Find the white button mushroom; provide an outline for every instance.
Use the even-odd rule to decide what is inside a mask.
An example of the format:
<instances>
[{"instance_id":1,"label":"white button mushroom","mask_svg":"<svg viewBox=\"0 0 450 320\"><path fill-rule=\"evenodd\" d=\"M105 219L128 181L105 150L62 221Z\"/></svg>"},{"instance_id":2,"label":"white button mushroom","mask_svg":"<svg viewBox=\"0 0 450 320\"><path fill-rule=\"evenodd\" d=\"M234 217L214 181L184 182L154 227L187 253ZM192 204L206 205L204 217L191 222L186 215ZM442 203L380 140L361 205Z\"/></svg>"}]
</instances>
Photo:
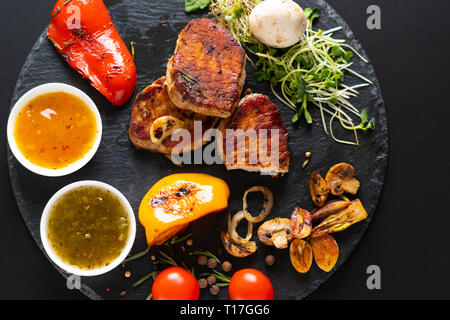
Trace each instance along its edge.
<instances>
[{"instance_id":1,"label":"white button mushroom","mask_svg":"<svg viewBox=\"0 0 450 320\"><path fill-rule=\"evenodd\" d=\"M249 23L250 29L256 39L270 47L279 48L285 48L296 44L302 37L306 29L307 19L301 7L296 3L291 0L265 0L256 6L252 11L249 17Z\"/></svg>"}]
</instances>

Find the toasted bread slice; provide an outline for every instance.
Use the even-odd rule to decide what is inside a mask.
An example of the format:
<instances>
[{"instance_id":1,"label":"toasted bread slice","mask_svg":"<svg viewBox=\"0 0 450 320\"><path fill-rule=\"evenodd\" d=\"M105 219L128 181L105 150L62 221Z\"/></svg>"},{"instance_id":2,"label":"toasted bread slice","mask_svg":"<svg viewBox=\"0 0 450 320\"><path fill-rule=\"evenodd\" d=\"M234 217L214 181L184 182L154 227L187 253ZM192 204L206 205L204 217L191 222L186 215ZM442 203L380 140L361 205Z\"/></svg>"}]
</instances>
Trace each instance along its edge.
<instances>
[{"instance_id":1,"label":"toasted bread slice","mask_svg":"<svg viewBox=\"0 0 450 320\"><path fill-rule=\"evenodd\" d=\"M206 115L226 118L230 116L238 103L245 80L245 52L241 45L236 41L228 30L208 19L195 19L188 23L179 36L174 54L168 63L166 77L169 97L177 107Z\"/></svg>"},{"instance_id":2,"label":"toasted bread slice","mask_svg":"<svg viewBox=\"0 0 450 320\"><path fill-rule=\"evenodd\" d=\"M208 129L213 128L217 123L217 118L207 116L198 114L177 108L170 100L167 93L167 88L165 84L165 77L161 77L138 94L133 104L133 107L129 130L129 136L132 143L136 148L149 150L155 152L166 154L170 154L173 148L178 145L178 150L182 149L186 151L192 150L203 145L202 140L194 135L194 121L202 121L202 134ZM184 141L181 138L172 142L172 135L177 129L186 129L191 134L191 141ZM196 137L199 141L195 142ZM178 143L184 143L179 146Z\"/></svg>"},{"instance_id":3,"label":"toasted bread slice","mask_svg":"<svg viewBox=\"0 0 450 320\"><path fill-rule=\"evenodd\" d=\"M252 94L243 98L230 118L222 120L219 127L222 133L221 143L219 143L219 150L227 170L240 169L253 172L259 172L274 176L288 172L290 159L290 153L288 149L288 131L283 125L280 113L277 107L266 95L258 94Z\"/></svg>"}]
</instances>

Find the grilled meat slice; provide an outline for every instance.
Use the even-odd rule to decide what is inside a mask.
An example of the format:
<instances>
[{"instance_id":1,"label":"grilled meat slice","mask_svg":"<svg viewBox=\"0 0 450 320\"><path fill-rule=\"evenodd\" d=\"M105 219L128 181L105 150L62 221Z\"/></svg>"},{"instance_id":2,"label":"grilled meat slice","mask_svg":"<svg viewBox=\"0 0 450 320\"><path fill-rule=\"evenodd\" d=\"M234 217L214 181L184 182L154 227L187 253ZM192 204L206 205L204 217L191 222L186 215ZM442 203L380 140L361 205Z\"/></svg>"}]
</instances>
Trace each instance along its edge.
<instances>
[{"instance_id":1,"label":"grilled meat slice","mask_svg":"<svg viewBox=\"0 0 450 320\"><path fill-rule=\"evenodd\" d=\"M266 95L258 94L252 94L243 98L230 118L222 120L220 127L222 134L222 142L218 147L227 170L240 169L259 172L275 176L280 173L285 174L289 169L290 153L288 149L288 131L283 125L280 113L277 107Z\"/></svg>"},{"instance_id":2,"label":"grilled meat slice","mask_svg":"<svg viewBox=\"0 0 450 320\"><path fill-rule=\"evenodd\" d=\"M200 137L197 138L194 134L194 121L202 121L202 133L216 125L218 119L216 118L198 114L177 108L170 100L167 93L167 88L165 84L165 77L161 77L138 94L134 102L133 107L129 130L129 136L132 143L136 148L149 150L155 152L166 154L170 154L173 148L178 145L178 149L184 148L185 151L192 150L199 147L203 144ZM191 134L191 141L185 141L181 138L172 142L172 134L175 130L180 128L185 129ZM184 143L179 146L178 143Z\"/></svg>"},{"instance_id":3,"label":"grilled meat slice","mask_svg":"<svg viewBox=\"0 0 450 320\"><path fill-rule=\"evenodd\" d=\"M207 19L195 19L188 23L179 36L174 54L168 63L166 77L169 97L177 107L206 115L226 118L230 116L238 103L245 80L245 51L227 29Z\"/></svg>"}]
</instances>

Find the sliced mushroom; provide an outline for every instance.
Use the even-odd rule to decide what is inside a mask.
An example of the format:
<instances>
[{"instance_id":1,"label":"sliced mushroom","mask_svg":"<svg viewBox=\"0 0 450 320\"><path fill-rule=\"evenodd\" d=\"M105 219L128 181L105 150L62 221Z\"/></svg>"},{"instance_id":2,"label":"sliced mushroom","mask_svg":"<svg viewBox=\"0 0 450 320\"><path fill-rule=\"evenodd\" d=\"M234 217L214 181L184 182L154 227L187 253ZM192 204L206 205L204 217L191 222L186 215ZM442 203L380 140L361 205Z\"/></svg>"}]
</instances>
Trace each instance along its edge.
<instances>
[{"instance_id":1,"label":"sliced mushroom","mask_svg":"<svg viewBox=\"0 0 450 320\"><path fill-rule=\"evenodd\" d=\"M339 163L330 168L330 169L326 175L325 179L331 187L331 193L334 195L339 196L346 192L355 195L359 188L360 182L354 178L354 167L346 163Z\"/></svg>"},{"instance_id":2,"label":"sliced mushroom","mask_svg":"<svg viewBox=\"0 0 450 320\"><path fill-rule=\"evenodd\" d=\"M330 186L326 180L322 178L320 174L315 171L311 174L309 183L310 189L310 194L312 198L313 203L318 207L322 207L326 201L329 193L330 193Z\"/></svg>"},{"instance_id":3,"label":"sliced mushroom","mask_svg":"<svg viewBox=\"0 0 450 320\"><path fill-rule=\"evenodd\" d=\"M312 219L311 214L307 211L298 207L295 207L291 215L291 222L292 234L293 238L300 238L298 239L306 238L311 233L312 229Z\"/></svg>"},{"instance_id":4,"label":"sliced mushroom","mask_svg":"<svg viewBox=\"0 0 450 320\"><path fill-rule=\"evenodd\" d=\"M276 218L265 222L259 227L258 232L258 237L261 242L267 245L274 246L279 249L287 248L289 243L292 239L291 224L291 220L284 218Z\"/></svg>"},{"instance_id":5,"label":"sliced mushroom","mask_svg":"<svg viewBox=\"0 0 450 320\"><path fill-rule=\"evenodd\" d=\"M222 231L221 232L221 239L224 247L227 252L233 256L242 258L247 257L254 253L257 249L256 243L252 241L250 246L244 247L237 244L233 243L230 239L228 232Z\"/></svg>"},{"instance_id":6,"label":"sliced mushroom","mask_svg":"<svg viewBox=\"0 0 450 320\"><path fill-rule=\"evenodd\" d=\"M335 265L338 259L339 255L339 248L335 240L332 236L326 234L322 236L310 239L310 243L316 264L320 267L319 268L327 272L329 272Z\"/></svg>"},{"instance_id":7,"label":"sliced mushroom","mask_svg":"<svg viewBox=\"0 0 450 320\"><path fill-rule=\"evenodd\" d=\"M304 273L308 272L311 266L312 262L313 255L311 246L305 241L301 239L295 239L291 242L289 253L290 251L290 257L291 263L294 267L299 273Z\"/></svg>"},{"instance_id":8,"label":"sliced mushroom","mask_svg":"<svg viewBox=\"0 0 450 320\"><path fill-rule=\"evenodd\" d=\"M329 216L318 225L314 227L311 233L311 237L318 237L323 235L340 231L344 230L353 224L363 220L367 218L367 213L359 199L355 199L347 208L335 214Z\"/></svg>"},{"instance_id":9,"label":"sliced mushroom","mask_svg":"<svg viewBox=\"0 0 450 320\"><path fill-rule=\"evenodd\" d=\"M273 207L273 194L269 188L262 186L253 186L244 193L243 200L243 211L246 219L251 223L258 223L264 220L270 213ZM263 208L261 212L257 217L253 217L248 211L247 198L248 193L252 192L261 192L264 196Z\"/></svg>"},{"instance_id":10,"label":"sliced mushroom","mask_svg":"<svg viewBox=\"0 0 450 320\"><path fill-rule=\"evenodd\" d=\"M345 209L349 206L350 206L351 202L347 201L334 200L336 201L331 201L327 203L321 208L312 213L312 222L315 223L320 221L326 218L331 215L335 214Z\"/></svg>"},{"instance_id":11,"label":"sliced mushroom","mask_svg":"<svg viewBox=\"0 0 450 320\"><path fill-rule=\"evenodd\" d=\"M160 144L169 136L176 130L183 128L184 122L181 120L172 116L164 116L158 118L154 120L150 128L150 136L152 143L156 144Z\"/></svg>"}]
</instances>

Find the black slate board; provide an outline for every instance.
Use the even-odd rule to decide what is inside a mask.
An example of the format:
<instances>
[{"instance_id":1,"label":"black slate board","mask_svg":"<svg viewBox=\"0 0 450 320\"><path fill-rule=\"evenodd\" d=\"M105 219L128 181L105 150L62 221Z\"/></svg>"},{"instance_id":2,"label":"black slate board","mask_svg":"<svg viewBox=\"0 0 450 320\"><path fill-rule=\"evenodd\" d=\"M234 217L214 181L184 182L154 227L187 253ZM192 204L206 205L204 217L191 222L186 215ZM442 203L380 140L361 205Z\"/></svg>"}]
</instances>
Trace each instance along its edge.
<instances>
[{"instance_id":1,"label":"black slate board","mask_svg":"<svg viewBox=\"0 0 450 320\"><path fill-rule=\"evenodd\" d=\"M88 179L103 181L117 187L129 200L136 213L142 198L151 186L162 177L177 172L202 172L222 178L232 187L228 210L235 212L241 209L243 192L252 185L267 185L274 191L275 203L271 216L289 217L294 206L312 209L308 188L308 179L311 172L316 169L323 174L335 163L344 161L352 164L362 184L358 194L369 214L368 219L342 232L334 234L341 250L339 259L334 269L329 273L322 272L314 263L309 273L302 275L295 272L290 263L287 250L276 250L272 247L260 246L256 254L246 259L231 258L227 253L218 254L220 259L232 261L234 270L244 267L251 267L259 269L268 275L274 285L276 299L302 299L330 277L350 255L372 219L383 185L388 153L388 132L386 114L380 89L372 66L354 58L354 69L373 81L374 85L360 90L360 96L351 100L355 106L367 108L377 121L376 131L360 134L360 147L338 144L325 134L321 125L306 126L301 120L299 125L292 125L290 120L293 113L273 97L267 84L256 82L249 63L246 86L257 92L268 94L278 105L290 133L289 144L292 153L290 173L276 179L242 171L226 171L222 165L189 165L179 169L161 155L134 149L128 141L127 132L131 111L132 99L122 108L114 108L93 88L65 63L46 38L45 29L31 51L21 71L13 96L11 106L28 90L38 85L49 82L62 82L76 86L88 94L98 106L103 122L103 139L98 151L89 164L79 171L66 177L52 178L41 177L28 171L17 162L8 147L8 159L11 181L19 209L29 230L39 247L43 250L39 234L39 224L42 211L49 198L59 189L72 182ZM136 93L165 73L166 63L173 52L178 34L188 21L207 14L189 15L184 14L182 1L105 0L115 25L126 43L135 42L138 77ZM132 283L152 270L151 259L143 258L128 264L125 268L119 267L105 275L94 277L83 277L81 291L92 299L144 299L151 290L151 280L136 288L132 288ZM218 231L224 228L227 216L221 213L211 215L191 224L187 232L195 232L193 249L208 249L216 254L221 246ZM320 7L323 13L317 26L324 29L342 26L343 30L337 33L365 56L365 52L341 17L323 0L298 1L302 7ZM144 229L138 224L136 241L132 252L137 252L146 248ZM207 290L202 290L201 299L228 299L227 290L223 290L218 297L212 297ZM274 267L267 267L262 260L269 253L275 255L277 261ZM306 169L302 169L305 152L311 149L313 153L312 159ZM319 111L310 107L314 122L320 122ZM196 267L197 274L205 272L188 259L186 263ZM355 78L347 76L347 83L360 82ZM132 278L123 277L126 270L132 271ZM68 277L67 273L55 266L64 277ZM127 293L123 298L119 295L124 289Z\"/></svg>"}]
</instances>

